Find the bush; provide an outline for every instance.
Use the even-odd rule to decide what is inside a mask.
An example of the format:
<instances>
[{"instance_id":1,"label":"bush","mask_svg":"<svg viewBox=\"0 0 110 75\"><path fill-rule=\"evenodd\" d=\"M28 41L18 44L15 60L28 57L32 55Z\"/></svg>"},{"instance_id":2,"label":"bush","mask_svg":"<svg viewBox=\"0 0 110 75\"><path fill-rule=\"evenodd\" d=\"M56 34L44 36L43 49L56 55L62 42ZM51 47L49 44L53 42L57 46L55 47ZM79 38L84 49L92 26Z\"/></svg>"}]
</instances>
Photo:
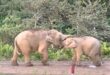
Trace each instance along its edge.
<instances>
[{"instance_id":1,"label":"bush","mask_svg":"<svg viewBox=\"0 0 110 75\"><path fill-rule=\"evenodd\" d=\"M7 44L0 43L0 59L7 59L11 58L12 55L12 51L13 49L11 45Z\"/></svg>"},{"instance_id":2,"label":"bush","mask_svg":"<svg viewBox=\"0 0 110 75\"><path fill-rule=\"evenodd\" d=\"M101 46L102 54L103 56L110 57L110 43L106 42L103 42Z\"/></svg>"},{"instance_id":3,"label":"bush","mask_svg":"<svg viewBox=\"0 0 110 75\"><path fill-rule=\"evenodd\" d=\"M66 60L71 59L72 54L71 50L67 49L67 50L60 49L62 50L58 50L51 48L48 49L49 59L52 60ZM13 52L13 48L10 44L6 44L0 43L0 58L1 60L6 59L10 59L12 56ZM38 52L34 53L36 52L32 52L30 57L31 57L32 60L37 60L41 59L41 56ZM20 56L19 54L19 59L22 60L24 59L22 53Z\"/></svg>"},{"instance_id":4,"label":"bush","mask_svg":"<svg viewBox=\"0 0 110 75\"><path fill-rule=\"evenodd\" d=\"M70 49L57 49L59 50L54 49L50 48L52 49L49 49L49 59L60 60L67 60L71 59L72 55L72 53Z\"/></svg>"},{"instance_id":5,"label":"bush","mask_svg":"<svg viewBox=\"0 0 110 75\"><path fill-rule=\"evenodd\" d=\"M49 60L59 60L57 61L64 60L70 60L72 56L72 53L70 49L65 49L67 50L61 49L56 50L55 48L49 48L48 51ZM32 53L31 56L32 61L33 60L37 60L42 59L42 57L37 51L36 53Z\"/></svg>"},{"instance_id":6,"label":"bush","mask_svg":"<svg viewBox=\"0 0 110 75\"><path fill-rule=\"evenodd\" d=\"M70 60L72 57L72 49L61 49L49 48L48 50L49 60ZM0 46L0 60L6 59L10 59L11 58L13 53L13 49L12 45L8 44L3 44L1 41ZM106 42L102 42L101 48L102 52L102 54L103 58L107 57L108 59L110 56L110 43ZM40 60L42 58L40 54L37 52L36 53L34 52L30 54L32 55L30 56L32 60ZM23 60L24 59L22 53L19 57L20 60ZM84 61L86 57L84 56L80 59L84 59Z\"/></svg>"}]
</instances>

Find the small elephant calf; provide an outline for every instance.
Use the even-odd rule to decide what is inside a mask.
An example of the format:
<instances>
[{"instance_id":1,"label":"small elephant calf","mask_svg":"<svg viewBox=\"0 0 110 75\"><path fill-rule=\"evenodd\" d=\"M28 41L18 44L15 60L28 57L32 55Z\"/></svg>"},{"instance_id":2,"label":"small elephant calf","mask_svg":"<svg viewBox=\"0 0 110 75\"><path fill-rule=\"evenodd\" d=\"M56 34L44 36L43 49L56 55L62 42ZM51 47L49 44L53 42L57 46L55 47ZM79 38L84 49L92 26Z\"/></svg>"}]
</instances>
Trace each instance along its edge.
<instances>
[{"instance_id":1,"label":"small elephant calf","mask_svg":"<svg viewBox=\"0 0 110 75\"><path fill-rule=\"evenodd\" d=\"M70 37L66 38L63 42L64 48L73 48L75 53L74 52L73 60L74 60L76 65L79 65L80 57L83 53L85 55L89 57L90 57L91 61L92 60L94 65L99 66L101 65L101 52L100 48L101 44L100 46L100 41L97 39L93 37L89 36L86 36L82 37Z\"/></svg>"}]
</instances>

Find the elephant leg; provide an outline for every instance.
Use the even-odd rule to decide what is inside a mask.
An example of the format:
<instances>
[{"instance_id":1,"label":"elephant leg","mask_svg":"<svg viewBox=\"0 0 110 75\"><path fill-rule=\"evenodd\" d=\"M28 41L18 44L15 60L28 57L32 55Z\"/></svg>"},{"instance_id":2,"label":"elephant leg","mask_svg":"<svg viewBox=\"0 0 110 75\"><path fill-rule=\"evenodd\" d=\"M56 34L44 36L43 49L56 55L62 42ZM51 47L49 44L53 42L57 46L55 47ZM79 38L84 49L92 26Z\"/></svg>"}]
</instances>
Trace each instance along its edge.
<instances>
[{"instance_id":1,"label":"elephant leg","mask_svg":"<svg viewBox=\"0 0 110 75\"><path fill-rule=\"evenodd\" d=\"M102 62L101 61L101 55L99 51L98 49L97 51L97 47L93 47L95 48L91 49L91 51L89 55L91 60L92 60L94 65L97 66L101 66Z\"/></svg>"},{"instance_id":2,"label":"elephant leg","mask_svg":"<svg viewBox=\"0 0 110 75\"><path fill-rule=\"evenodd\" d=\"M78 66L80 66L80 58L82 54L82 50L80 48L76 48L78 49L75 49L76 56L76 60L75 64Z\"/></svg>"},{"instance_id":3,"label":"elephant leg","mask_svg":"<svg viewBox=\"0 0 110 75\"><path fill-rule=\"evenodd\" d=\"M24 56L25 66L33 66L33 64L31 62L30 57L30 53L28 52L23 54L25 55Z\"/></svg>"},{"instance_id":4,"label":"elephant leg","mask_svg":"<svg viewBox=\"0 0 110 75\"><path fill-rule=\"evenodd\" d=\"M14 49L13 54L13 56L11 60L11 64L14 66L18 66L17 60L18 56L17 51L18 50Z\"/></svg>"},{"instance_id":5,"label":"elephant leg","mask_svg":"<svg viewBox=\"0 0 110 75\"><path fill-rule=\"evenodd\" d=\"M50 65L47 63L48 59L48 53L47 48L43 47L39 47L38 51L42 56L42 61L41 61L43 65Z\"/></svg>"},{"instance_id":6,"label":"elephant leg","mask_svg":"<svg viewBox=\"0 0 110 75\"><path fill-rule=\"evenodd\" d=\"M97 66L101 66L101 59L99 55L93 55L90 57L93 62L94 65Z\"/></svg>"},{"instance_id":7,"label":"elephant leg","mask_svg":"<svg viewBox=\"0 0 110 75\"><path fill-rule=\"evenodd\" d=\"M33 64L31 62L30 57L31 49L32 49L28 41L26 40L24 40L23 43L20 44L20 48L22 53L24 56L25 66L33 66Z\"/></svg>"},{"instance_id":8,"label":"elephant leg","mask_svg":"<svg viewBox=\"0 0 110 75\"><path fill-rule=\"evenodd\" d=\"M43 65L49 65L47 64L48 58L48 52L46 51L45 50L42 54L42 58L43 56L42 61Z\"/></svg>"},{"instance_id":9,"label":"elephant leg","mask_svg":"<svg viewBox=\"0 0 110 75\"><path fill-rule=\"evenodd\" d=\"M76 53L77 52L73 51L74 56L73 54L72 58L72 62L73 60L72 64L75 64L77 56L76 58Z\"/></svg>"}]
</instances>

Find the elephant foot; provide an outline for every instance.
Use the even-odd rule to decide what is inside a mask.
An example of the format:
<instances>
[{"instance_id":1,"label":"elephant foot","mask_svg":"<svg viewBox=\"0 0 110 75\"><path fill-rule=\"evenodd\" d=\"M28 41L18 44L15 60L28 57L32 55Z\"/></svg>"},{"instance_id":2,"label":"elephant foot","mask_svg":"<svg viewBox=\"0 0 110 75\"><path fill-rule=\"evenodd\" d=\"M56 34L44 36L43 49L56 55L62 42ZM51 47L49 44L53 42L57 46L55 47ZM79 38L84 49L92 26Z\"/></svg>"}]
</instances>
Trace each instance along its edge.
<instances>
[{"instance_id":1,"label":"elephant foot","mask_svg":"<svg viewBox=\"0 0 110 75\"><path fill-rule=\"evenodd\" d=\"M42 61L43 66L49 66L49 63L43 62Z\"/></svg>"},{"instance_id":2,"label":"elephant foot","mask_svg":"<svg viewBox=\"0 0 110 75\"><path fill-rule=\"evenodd\" d=\"M100 67L101 65L101 63L98 63L94 64L95 66Z\"/></svg>"},{"instance_id":3,"label":"elephant foot","mask_svg":"<svg viewBox=\"0 0 110 75\"><path fill-rule=\"evenodd\" d=\"M43 66L49 66L49 63L43 63Z\"/></svg>"},{"instance_id":4,"label":"elephant foot","mask_svg":"<svg viewBox=\"0 0 110 75\"><path fill-rule=\"evenodd\" d=\"M17 66L20 65L16 62L11 62L11 65L13 66Z\"/></svg>"},{"instance_id":5,"label":"elephant foot","mask_svg":"<svg viewBox=\"0 0 110 75\"><path fill-rule=\"evenodd\" d=\"M28 66L29 67L34 65L30 62L28 62L24 64L26 65L24 66Z\"/></svg>"},{"instance_id":6,"label":"elephant foot","mask_svg":"<svg viewBox=\"0 0 110 75\"><path fill-rule=\"evenodd\" d=\"M76 64L76 66L81 67L83 65L79 64Z\"/></svg>"},{"instance_id":7,"label":"elephant foot","mask_svg":"<svg viewBox=\"0 0 110 75\"><path fill-rule=\"evenodd\" d=\"M78 62L74 64L77 66L80 67L82 66L81 63Z\"/></svg>"}]
</instances>

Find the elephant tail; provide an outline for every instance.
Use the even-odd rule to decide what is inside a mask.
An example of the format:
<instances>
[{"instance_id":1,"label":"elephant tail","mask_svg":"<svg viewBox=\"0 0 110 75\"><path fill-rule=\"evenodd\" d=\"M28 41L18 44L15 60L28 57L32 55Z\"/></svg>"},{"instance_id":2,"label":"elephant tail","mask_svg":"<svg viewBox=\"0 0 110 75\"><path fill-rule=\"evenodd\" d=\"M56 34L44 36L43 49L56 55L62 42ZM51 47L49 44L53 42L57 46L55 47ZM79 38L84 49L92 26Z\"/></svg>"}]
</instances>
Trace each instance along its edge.
<instances>
[{"instance_id":1,"label":"elephant tail","mask_svg":"<svg viewBox=\"0 0 110 75\"><path fill-rule=\"evenodd\" d=\"M14 42L14 46L17 54L20 55L21 54L19 50L20 50L19 45L18 46L16 39Z\"/></svg>"}]
</instances>

